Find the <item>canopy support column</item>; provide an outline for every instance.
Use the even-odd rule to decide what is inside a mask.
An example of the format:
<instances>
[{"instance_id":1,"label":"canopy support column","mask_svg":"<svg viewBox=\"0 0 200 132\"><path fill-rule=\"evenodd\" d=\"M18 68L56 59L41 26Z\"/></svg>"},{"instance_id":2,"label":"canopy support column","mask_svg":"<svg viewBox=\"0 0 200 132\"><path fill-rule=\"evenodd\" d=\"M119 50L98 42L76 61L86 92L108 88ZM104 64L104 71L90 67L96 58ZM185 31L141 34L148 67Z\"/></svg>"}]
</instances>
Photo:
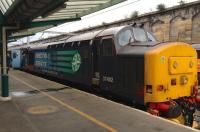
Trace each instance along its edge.
<instances>
[{"instance_id":1,"label":"canopy support column","mask_svg":"<svg viewBox=\"0 0 200 132\"><path fill-rule=\"evenodd\" d=\"M2 27L1 31L2 39L2 57L1 72L2 73L1 76L1 100L5 101L10 100L11 100L11 97L9 95L9 78L8 74L7 59L7 30L6 30L7 28L6 27Z\"/></svg>"}]
</instances>

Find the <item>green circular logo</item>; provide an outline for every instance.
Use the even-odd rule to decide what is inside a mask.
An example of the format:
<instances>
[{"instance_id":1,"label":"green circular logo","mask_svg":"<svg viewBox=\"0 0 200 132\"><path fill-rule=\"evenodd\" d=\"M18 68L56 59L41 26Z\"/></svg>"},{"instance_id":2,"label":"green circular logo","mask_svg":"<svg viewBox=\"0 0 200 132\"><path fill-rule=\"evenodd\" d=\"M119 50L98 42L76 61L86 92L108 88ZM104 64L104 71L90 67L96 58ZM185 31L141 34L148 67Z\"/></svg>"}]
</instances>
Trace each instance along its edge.
<instances>
[{"instance_id":1,"label":"green circular logo","mask_svg":"<svg viewBox=\"0 0 200 132\"><path fill-rule=\"evenodd\" d=\"M72 70L75 72L79 70L81 63L81 57L79 53L77 51L76 55L75 53L72 59Z\"/></svg>"}]
</instances>

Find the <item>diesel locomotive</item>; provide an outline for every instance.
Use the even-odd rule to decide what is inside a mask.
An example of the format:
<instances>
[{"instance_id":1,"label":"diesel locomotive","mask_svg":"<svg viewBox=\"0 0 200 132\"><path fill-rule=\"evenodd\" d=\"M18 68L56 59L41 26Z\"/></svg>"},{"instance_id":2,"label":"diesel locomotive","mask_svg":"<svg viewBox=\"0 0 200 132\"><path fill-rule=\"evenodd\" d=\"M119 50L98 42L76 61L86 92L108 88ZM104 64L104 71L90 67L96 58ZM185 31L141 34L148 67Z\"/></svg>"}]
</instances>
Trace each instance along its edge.
<instances>
[{"instance_id":1,"label":"diesel locomotive","mask_svg":"<svg viewBox=\"0 0 200 132\"><path fill-rule=\"evenodd\" d=\"M133 25L126 26L121 26L90 32L78 34L61 41L20 49L22 54L21 64L20 68L58 78L64 80L79 84L86 85L92 88L94 87L135 103L145 106L147 111L152 114L164 117L177 122L188 125L192 125L194 112L198 107L200 100L198 96L197 67L197 57L196 50L190 45L180 42L170 42L162 43L158 42L152 34L137 26ZM12 60L16 60L15 51L13 51Z\"/></svg>"}]
</instances>

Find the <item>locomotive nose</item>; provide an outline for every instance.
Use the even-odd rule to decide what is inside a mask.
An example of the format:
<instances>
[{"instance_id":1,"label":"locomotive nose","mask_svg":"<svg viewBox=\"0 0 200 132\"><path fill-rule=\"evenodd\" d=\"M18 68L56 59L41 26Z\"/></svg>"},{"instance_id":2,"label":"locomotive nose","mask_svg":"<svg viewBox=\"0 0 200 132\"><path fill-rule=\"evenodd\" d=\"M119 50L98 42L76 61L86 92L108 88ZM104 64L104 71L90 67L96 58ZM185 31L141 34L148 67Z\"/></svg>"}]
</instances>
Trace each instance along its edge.
<instances>
[{"instance_id":1,"label":"locomotive nose","mask_svg":"<svg viewBox=\"0 0 200 132\"><path fill-rule=\"evenodd\" d=\"M145 91L144 89L145 97L145 102L163 102L168 101L173 99L177 99L183 97L187 97L191 96L192 91L196 81L197 81L197 57L196 50L189 45L184 43L170 43L166 44L162 44L157 46L151 50L147 51L145 54ZM151 86L152 90L150 94L147 90L147 86Z\"/></svg>"}]
</instances>

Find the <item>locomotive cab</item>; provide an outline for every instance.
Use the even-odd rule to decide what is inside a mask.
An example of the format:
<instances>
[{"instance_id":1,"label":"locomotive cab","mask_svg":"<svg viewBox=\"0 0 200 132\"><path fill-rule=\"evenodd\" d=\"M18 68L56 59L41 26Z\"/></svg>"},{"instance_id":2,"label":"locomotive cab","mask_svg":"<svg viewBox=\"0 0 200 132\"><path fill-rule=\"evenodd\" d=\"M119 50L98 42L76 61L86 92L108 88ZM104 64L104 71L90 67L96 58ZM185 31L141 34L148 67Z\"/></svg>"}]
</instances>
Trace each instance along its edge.
<instances>
[{"instance_id":1,"label":"locomotive cab","mask_svg":"<svg viewBox=\"0 0 200 132\"><path fill-rule=\"evenodd\" d=\"M98 60L98 67L96 73L99 73L100 84L100 88L104 90L109 91L114 94L127 100L131 100L140 104L144 105L144 74L145 76L144 69L144 53L155 45L159 43L151 33L146 31L143 28L128 26L115 27L117 28L108 29L102 32L97 35L94 41L96 44L98 41L97 52L97 56L95 60Z\"/></svg>"}]
</instances>

